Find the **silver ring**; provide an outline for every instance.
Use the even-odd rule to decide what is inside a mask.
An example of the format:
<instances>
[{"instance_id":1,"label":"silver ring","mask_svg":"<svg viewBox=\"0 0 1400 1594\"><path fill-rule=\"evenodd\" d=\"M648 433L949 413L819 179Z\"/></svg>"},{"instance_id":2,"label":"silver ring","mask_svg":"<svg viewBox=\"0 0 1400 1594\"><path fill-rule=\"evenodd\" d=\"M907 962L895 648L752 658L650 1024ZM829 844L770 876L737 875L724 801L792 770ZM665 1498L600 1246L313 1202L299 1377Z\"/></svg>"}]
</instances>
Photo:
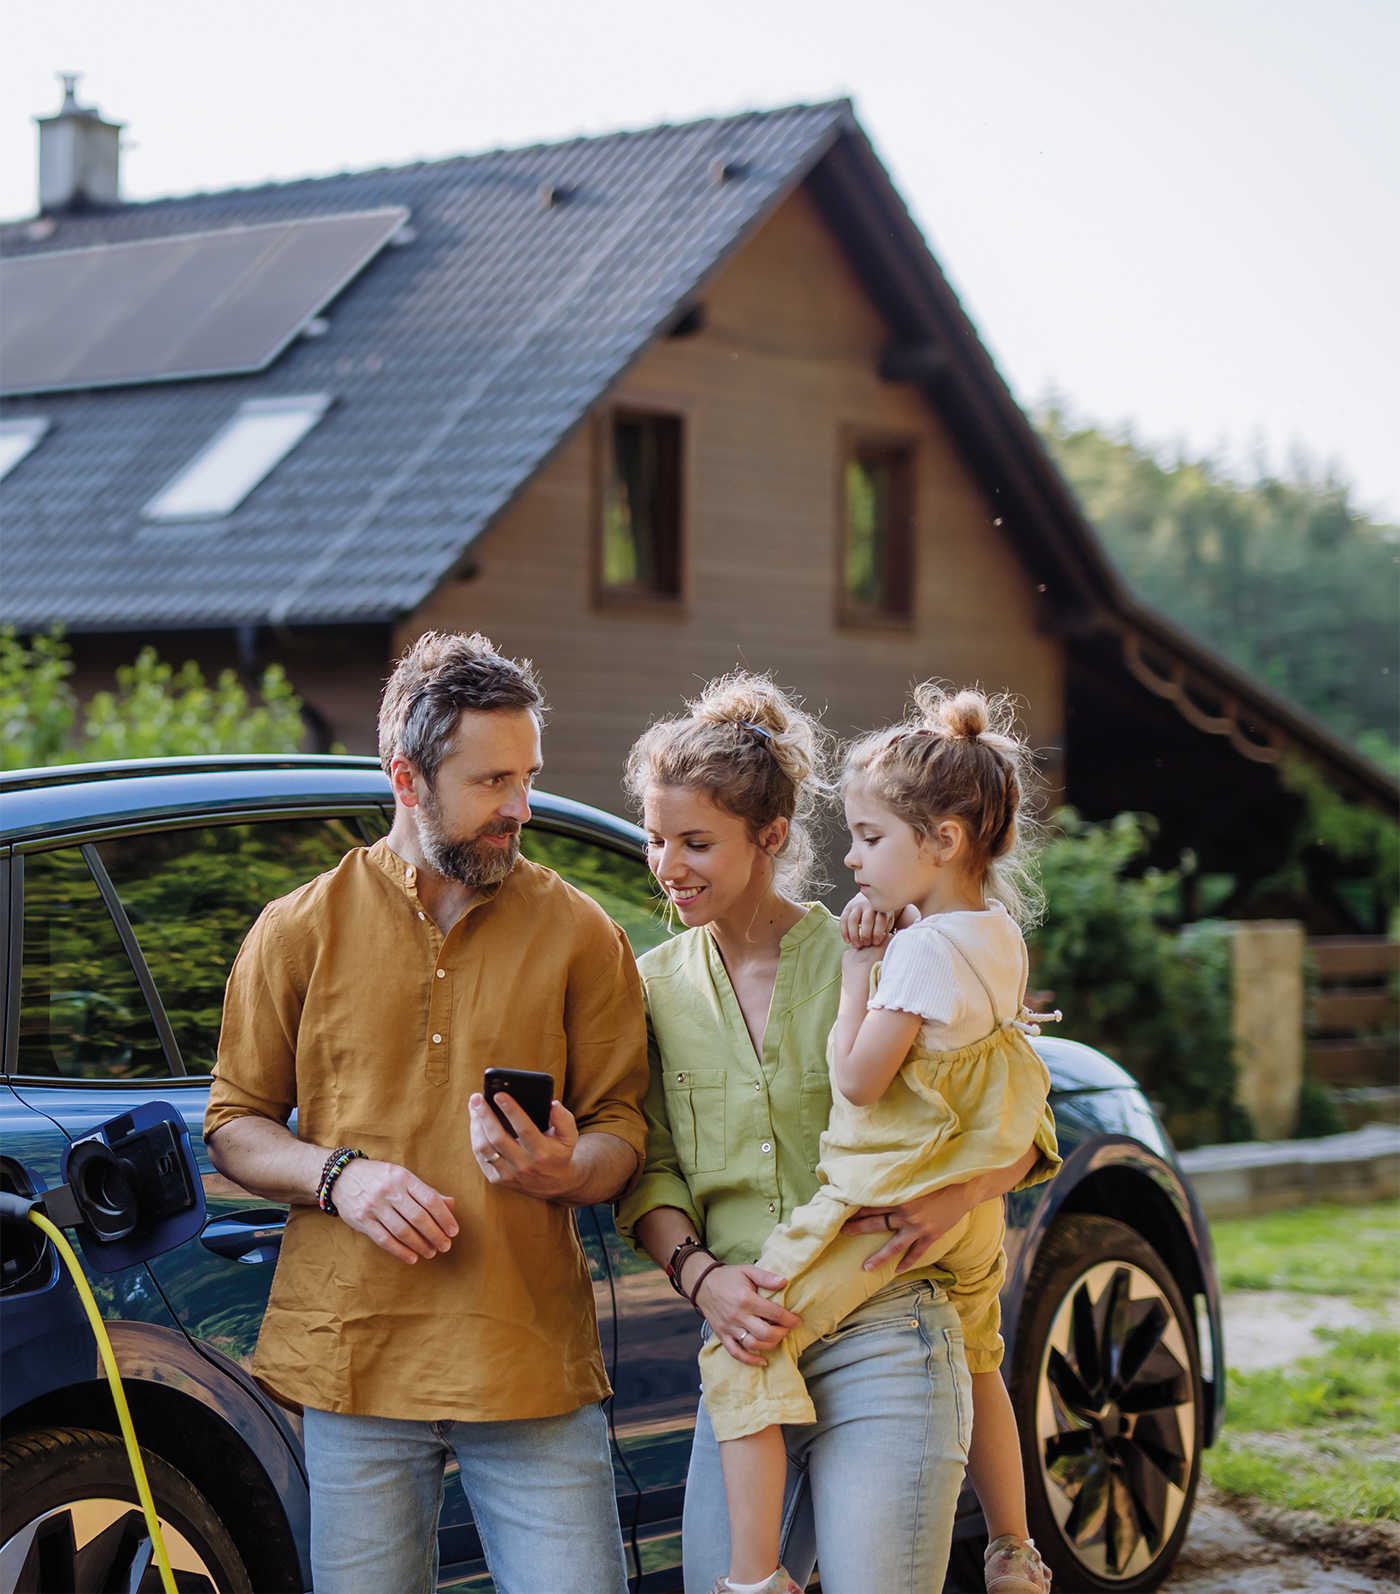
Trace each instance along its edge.
<instances>
[{"instance_id":1,"label":"silver ring","mask_svg":"<svg viewBox=\"0 0 1400 1594\"><path fill-rule=\"evenodd\" d=\"M485 1159L488 1164L492 1164L501 1159L501 1153L495 1153Z\"/></svg>"},{"instance_id":2,"label":"silver ring","mask_svg":"<svg viewBox=\"0 0 1400 1594\"><path fill-rule=\"evenodd\" d=\"M749 1336L750 1331L746 1330L741 1331L737 1338L737 1343L742 1344Z\"/></svg>"}]
</instances>

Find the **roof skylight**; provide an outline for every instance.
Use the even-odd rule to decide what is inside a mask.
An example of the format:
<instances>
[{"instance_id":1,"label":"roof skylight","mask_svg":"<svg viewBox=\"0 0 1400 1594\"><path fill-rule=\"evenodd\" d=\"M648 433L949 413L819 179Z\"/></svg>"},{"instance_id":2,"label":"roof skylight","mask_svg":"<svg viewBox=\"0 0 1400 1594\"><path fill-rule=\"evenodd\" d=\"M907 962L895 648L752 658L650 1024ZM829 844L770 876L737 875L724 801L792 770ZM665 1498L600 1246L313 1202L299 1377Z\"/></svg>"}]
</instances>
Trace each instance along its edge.
<instances>
[{"instance_id":1,"label":"roof skylight","mask_svg":"<svg viewBox=\"0 0 1400 1594\"><path fill-rule=\"evenodd\" d=\"M319 420L331 402L327 394L312 394L244 401L233 419L144 507L143 514L148 520L163 522L222 519L233 512L249 493L281 462Z\"/></svg>"},{"instance_id":2,"label":"roof skylight","mask_svg":"<svg viewBox=\"0 0 1400 1594\"><path fill-rule=\"evenodd\" d=\"M40 417L8 419L0 422L0 480L8 475L39 443L49 429L50 423L48 419Z\"/></svg>"}]
</instances>

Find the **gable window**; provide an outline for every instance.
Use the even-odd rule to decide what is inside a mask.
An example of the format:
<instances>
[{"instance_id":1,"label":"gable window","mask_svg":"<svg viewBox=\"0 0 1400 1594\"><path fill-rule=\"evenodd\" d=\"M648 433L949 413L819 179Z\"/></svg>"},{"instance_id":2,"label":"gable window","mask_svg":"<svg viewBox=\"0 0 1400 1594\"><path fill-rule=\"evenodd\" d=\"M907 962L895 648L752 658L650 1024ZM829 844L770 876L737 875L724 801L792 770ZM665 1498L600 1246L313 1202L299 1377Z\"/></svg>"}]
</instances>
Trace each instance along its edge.
<instances>
[{"instance_id":1,"label":"gable window","mask_svg":"<svg viewBox=\"0 0 1400 1594\"><path fill-rule=\"evenodd\" d=\"M842 568L844 617L851 621L903 619L912 614L912 553L913 461L909 447L857 443L848 448L843 471L844 527Z\"/></svg>"},{"instance_id":2,"label":"gable window","mask_svg":"<svg viewBox=\"0 0 1400 1594\"><path fill-rule=\"evenodd\" d=\"M681 483L682 421L675 416L619 411L609 421L602 512L599 583L602 596L672 599L680 595Z\"/></svg>"},{"instance_id":3,"label":"gable window","mask_svg":"<svg viewBox=\"0 0 1400 1594\"><path fill-rule=\"evenodd\" d=\"M50 422L45 418L34 417L0 420L0 480L8 475L40 442L49 428Z\"/></svg>"},{"instance_id":4,"label":"gable window","mask_svg":"<svg viewBox=\"0 0 1400 1594\"><path fill-rule=\"evenodd\" d=\"M245 401L230 422L143 508L146 519L159 522L220 519L230 514L316 424L330 404L329 395L315 394Z\"/></svg>"}]
</instances>

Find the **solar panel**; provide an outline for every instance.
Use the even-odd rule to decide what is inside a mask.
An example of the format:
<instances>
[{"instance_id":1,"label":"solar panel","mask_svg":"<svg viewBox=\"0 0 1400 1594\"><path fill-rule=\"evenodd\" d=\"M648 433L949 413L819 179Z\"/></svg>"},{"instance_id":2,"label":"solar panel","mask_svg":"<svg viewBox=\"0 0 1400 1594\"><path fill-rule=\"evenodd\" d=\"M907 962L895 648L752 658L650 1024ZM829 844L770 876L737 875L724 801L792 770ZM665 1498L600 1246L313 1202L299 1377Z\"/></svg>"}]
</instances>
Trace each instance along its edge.
<instances>
[{"instance_id":1,"label":"solar panel","mask_svg":"<svg viewBox=\"0 0 1400 1594\"><path fill-rule=\"evenodd\" d=\"M358 274L408 219L405 207L386 208L88 248L12 257L0 263L0 393L16 394L194 378L261 370L271 363L312 317Z\"/></svg>"}]
</instances>

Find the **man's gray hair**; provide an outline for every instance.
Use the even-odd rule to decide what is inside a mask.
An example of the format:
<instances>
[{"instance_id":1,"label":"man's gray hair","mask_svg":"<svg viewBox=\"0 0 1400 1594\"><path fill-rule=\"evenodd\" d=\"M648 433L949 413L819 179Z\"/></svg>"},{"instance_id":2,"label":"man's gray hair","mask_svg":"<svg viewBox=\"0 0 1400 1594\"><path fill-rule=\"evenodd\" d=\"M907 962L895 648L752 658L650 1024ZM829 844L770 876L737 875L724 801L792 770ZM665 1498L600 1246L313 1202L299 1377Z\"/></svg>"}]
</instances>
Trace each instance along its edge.
<instances>
[{"instance_id":1,"label":"man's gray hair","mask_svg":"<svg viewBox=\"0 0 1400 1594\"><path fill-rule=\"evenodd\" d=\"M504 659L485 636L429 632L419 637L401 658L385 686L378 717L378 743L381 762L387 775L394 757L406 757L432 786L442 760L452 751L462 712L529 711L542 724L547 705L531 662Z\"/></svg>"}]
</instances>

